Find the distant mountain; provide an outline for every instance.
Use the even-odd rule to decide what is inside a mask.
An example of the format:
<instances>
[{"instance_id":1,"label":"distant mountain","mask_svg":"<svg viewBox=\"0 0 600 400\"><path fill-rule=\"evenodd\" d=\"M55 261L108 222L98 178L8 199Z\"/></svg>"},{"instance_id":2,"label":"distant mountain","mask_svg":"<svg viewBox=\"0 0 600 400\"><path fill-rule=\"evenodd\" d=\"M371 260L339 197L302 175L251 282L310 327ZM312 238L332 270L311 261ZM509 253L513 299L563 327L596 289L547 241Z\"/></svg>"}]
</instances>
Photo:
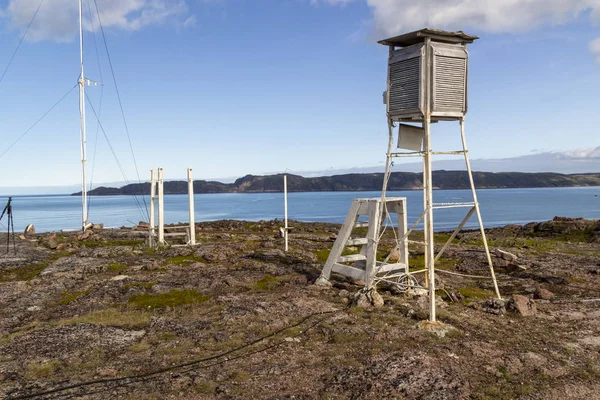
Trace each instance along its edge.
<instances>
[{"instance_id":1,"label":"distant mountain","mask_svg":"<svg viewBox=\"0 0 600 400\"><path fill-rule=\"evenodd\" d=\"M600 186L600 173L576 174L567 175L555 173L525 173L509 172L505 173L473 172L476 188L570 187L575 186ZM298 175L288 174L288 191L293 192L346 191L380 191L383 183L383 173L371 173L369 174L351 174L317 177L303 177ZM246 175L232 183L198 180L193 183L194 193L250 193L279 192L283 191L283 174L262 176ZM452 171L441 170L432 172L436 189L459 189L470 188L466 171ZM422 185L422 174L409 172L395 172L391 174L388 190L405 190L420 189ZM150 183L131 184L118 188L99 187L89 192L89 195L148 195L150 191ZM164 183L164 194L186 194L188 185L186 181L170 181ZM72 195L81 195L80 191Z\"/></svg>"},{"instance_id":2,"label":"distant mountain","mask_svg":"<svg viewBox=\"0 0 600 400\"><path fill-rule=\"evenodd\" d=\"M574 174L600 172L600 146L593 148L585 148L560 152L544 152L515 157L495 159L471 159L472 168L479 171L494 172L553 172L567 174ZM323 170L317 171L291 171L301 176L312 177L338 174L359 173L368 173L383 172L384 168L383 164L378 166ZM465 166L464 159L457 158L452 160L441 160L434 158L433 167L437 170L463 170ZM404 172L422 172L422 162L411 162L403 163L397 162L393 171Z\"/></svg>"}]
</instances>

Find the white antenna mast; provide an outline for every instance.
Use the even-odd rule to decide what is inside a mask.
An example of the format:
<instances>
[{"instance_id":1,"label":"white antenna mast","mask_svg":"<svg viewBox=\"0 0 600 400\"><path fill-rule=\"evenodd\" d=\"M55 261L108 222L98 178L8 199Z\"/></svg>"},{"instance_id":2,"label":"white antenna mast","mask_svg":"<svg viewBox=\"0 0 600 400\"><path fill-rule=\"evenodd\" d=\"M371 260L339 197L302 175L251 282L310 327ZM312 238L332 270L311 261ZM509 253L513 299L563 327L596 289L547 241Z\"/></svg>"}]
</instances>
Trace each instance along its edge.
<instances>
[{"instance_id":1,"label":"white antenna mast","mask_svg":"<svg viewBox=\"0 0 600 400\"><path fill-rule=\"evenodd\" d=\"M82 230L85 231L88 224L87 220L88 216L87 191L86 186L86 163L87 153L86 149L87 145L86 122L85 107L85 82L83 56L83 33L82 10L82 0L79 0L79 25L80 47L80 62L81 72L79 82L79 99L80 121L80 146L82 170Z\"/></svg>"}]
</instances>

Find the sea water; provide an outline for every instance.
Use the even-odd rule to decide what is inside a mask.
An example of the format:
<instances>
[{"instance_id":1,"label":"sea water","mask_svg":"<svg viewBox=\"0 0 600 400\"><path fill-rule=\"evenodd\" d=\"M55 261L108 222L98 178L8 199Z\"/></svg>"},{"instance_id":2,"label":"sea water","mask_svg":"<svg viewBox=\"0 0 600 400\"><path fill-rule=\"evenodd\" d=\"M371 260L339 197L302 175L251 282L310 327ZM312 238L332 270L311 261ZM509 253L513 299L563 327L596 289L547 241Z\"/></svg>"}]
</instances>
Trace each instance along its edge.
<instances>
[{"instance_id":1,"label":"sea water","mask_svg":"<svg viewBox=\"0 0 600 400\"><path fill-rule=\"evenodd\" d=\"M484 224L487 228L509 224L524 224L534 221L550 220L555 216L580 217L591 219L600 219L600 187L585 187L581 188L485 189L477 190ZM253 221L284 218L283 193L226 193L222 194L195 194L195 218L197 222L224 219L233 219ZM22 231L28 223L34 224L37 232L79 229L81 222L81 197L64 195L13 196L12 204L15 231ZM310 222L342 223L354 198L379 197L381 192L309 192L288 194L289 219ZM89 221L103 224L107 227L131 226L148 219L149 196L90 196ZM187 195L165 195L165 224L189 221ZM453 230L470 209L464 208L434 210L435 230ZM423 191L389 191L387 197L407 197L409 224L421 215L423 208ZM472 201L470 190L436 190L433 194L435 203L462 202ZM474 214L465 227L477 228L477 221ZM6 229L7 215L0 220L0 229ZM0 208L6 204L7 198L0 197Z\"/></svg>"}]
</instances>

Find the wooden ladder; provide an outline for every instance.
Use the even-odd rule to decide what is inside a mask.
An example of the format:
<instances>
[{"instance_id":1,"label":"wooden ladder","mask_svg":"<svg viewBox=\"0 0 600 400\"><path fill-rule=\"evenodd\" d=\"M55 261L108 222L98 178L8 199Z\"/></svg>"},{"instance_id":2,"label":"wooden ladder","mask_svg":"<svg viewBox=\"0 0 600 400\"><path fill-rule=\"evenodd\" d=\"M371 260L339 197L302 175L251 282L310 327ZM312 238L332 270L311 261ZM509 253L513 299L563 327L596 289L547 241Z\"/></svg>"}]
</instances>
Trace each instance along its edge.
<instances>
[{"instance_id":1,"label":"wooden ladder","mask_svg":"<svg viewBox=\"0 0 600 400\"><path fill-rule=\"evenodd\" d=\"M379 198L364 198L354 199L352 204L322 271L319 282L329 281L332 271L352 278L363 280L368 288L372 286L376 275L399 270L408 273L408 241L406 236L407 226L406 198L396 197L398 198L387 198L383 201ZM397 229L399 260L395 263L383 263L377 261L377 249L382 225L391 213L397 214ZM352 232L357 228L367 228L367 237L351 238ZM344 249L349 246L361 246L359 254L343 255ZM357 222L362 215L368 217L368 222ZM396 229L392 225L390 229Z\"/></svg>"}]
</instances>

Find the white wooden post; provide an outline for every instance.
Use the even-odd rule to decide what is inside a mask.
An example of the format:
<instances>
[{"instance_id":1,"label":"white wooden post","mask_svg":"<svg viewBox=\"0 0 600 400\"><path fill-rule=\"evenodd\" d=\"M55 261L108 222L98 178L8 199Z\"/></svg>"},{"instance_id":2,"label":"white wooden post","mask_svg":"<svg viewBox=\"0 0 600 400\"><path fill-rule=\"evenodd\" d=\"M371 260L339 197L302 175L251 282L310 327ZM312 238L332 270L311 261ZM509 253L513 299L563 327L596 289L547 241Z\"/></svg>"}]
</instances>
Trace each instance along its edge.
<instances>
[{"instance_id":1,"label":"white wooden post","mask_svg":"<svg viewBox=\"0 0 600 400\"><path fill-rule=\"evenodd\" d=\"M426 88L425 105L425 112L423 124L424 134L424 140L423 144L424 158L424 206L425 215L424 220L424 236L426 245L425 254L425 263L427 270L426 274L429 293L429 309L430 311L429 322L436 322L435 285L435 273L434 244L433 223L432 162L431 158L432 154L430 135L431 113L430 95L431 91L431 61L432 55L431 38L427 37L425 41L425 53L426 61L425 84Z\"/></svg>"},{"instance_id":2,"label":"white wooden post","mask_svg":"<svg viewBox=\"0 0 600 400\"><path fill-rule=\"evenodd\" d=\"M151 179L150 196L150 200L149 235L149 246L153 246L154 242L155 232L155 213L156 191L156 179L155 170L151 170Z\"/></svg>"},{"instance_id":3,"label":"white wooden post","mask_svg":"<svg viewBox=\"0 0 600 400\"><path fill-rule=\"evenodd\" d=\"M381 224L382 213L380 209L385 205L377 199L369 199L367 203L368 205L368 213L369 223L367 235L366 254L365 277L366 288L370 290L370 289L374 288L374 281L376 270L376 256Z\"/></svg>"},{"instance_id":4,"label":"white wooden post","mask_svg":"<svg viewBox=\"0 0 600 400\"><path fill-rule=\"evenodd\" d=\"M158 167L158 243L162 245L165 244L164 235L164 206L163 169Z\"/></svg>"},{"instance_id":5,"label":"white wooden post","mask_svg":"<svg viewBox=\"0 0 600 400\"><path fill-rule=\"evenodd\" d=\"M288 212L287 191L287 175L284 175L284 232L285 248L285 252L289 251L288 250Z\"/></svg>"},{"instance_id":6,"label":"white wooden post","mask_svg":"<svg viewBox=\"0 0 600 400\"><path fill-rule=\"evenodd\" d=\"M192 173L192 169L189 167L187 172L188 178L188 190L189 212L189 228L190 232L189 243L191 245L196 245L195 236L194 201L194 193Z\"/></svg>"}]
</instances>

